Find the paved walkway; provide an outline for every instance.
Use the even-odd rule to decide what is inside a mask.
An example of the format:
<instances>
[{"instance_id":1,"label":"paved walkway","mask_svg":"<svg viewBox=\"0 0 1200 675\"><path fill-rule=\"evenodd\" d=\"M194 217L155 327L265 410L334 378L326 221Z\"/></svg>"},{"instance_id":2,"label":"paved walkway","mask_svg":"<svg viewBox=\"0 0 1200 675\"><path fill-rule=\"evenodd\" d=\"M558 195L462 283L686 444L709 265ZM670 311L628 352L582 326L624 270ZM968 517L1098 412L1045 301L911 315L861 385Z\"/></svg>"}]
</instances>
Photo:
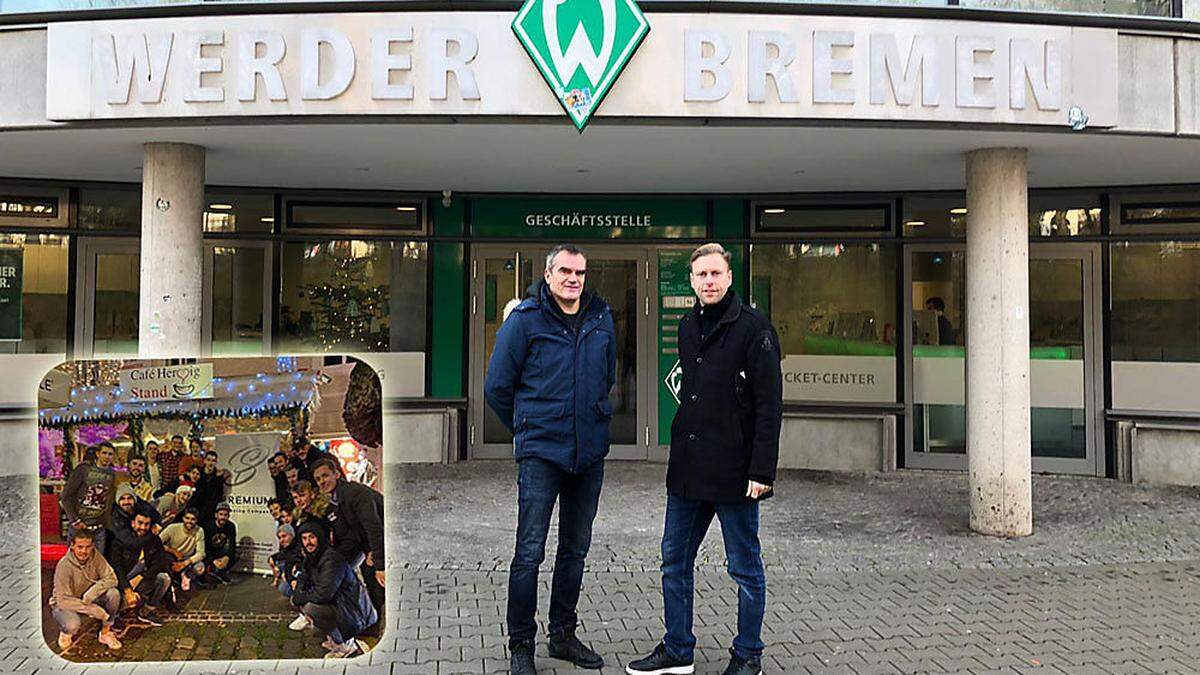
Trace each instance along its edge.
<instances>
[{"instance_id":1,"label":"paved walkway","mask_svg":"<svg viewBox=\"0 0 1200 675\"><path fill-rule=\"evenodd\" d=\"M775 497L763 509L764 558L768 566L767 669L771 673L982 672L1062 673L1200 672L1200 493L1192 489L1149 488L1096 479L1035 477L1035 535L1011 542L973 535L966 527L965 476L915 472L868 476L784 472ZM89 666L85 672L274 672L415 673L506 672L503 620L506 573L515 519L515 468L508 462L477 462L453 467L388 467L389 557L388 633L372 653L342 664L297 660ZM582 632L611 664L607 674L653 646L662 631L657 557L664 503L661 466L610 465L581 604ZM0 506L0 671L82 673L83 669L54 658L41 641L32 480L0 479L0 493L15 496ZM731 636L737 593L725 574L717 524L701 553L697 577L698 673L720 673ZM578 672L543 657L542 673ZM545 615L547 574L543 579L542 620Z\"/></svg>"}]
</instances>

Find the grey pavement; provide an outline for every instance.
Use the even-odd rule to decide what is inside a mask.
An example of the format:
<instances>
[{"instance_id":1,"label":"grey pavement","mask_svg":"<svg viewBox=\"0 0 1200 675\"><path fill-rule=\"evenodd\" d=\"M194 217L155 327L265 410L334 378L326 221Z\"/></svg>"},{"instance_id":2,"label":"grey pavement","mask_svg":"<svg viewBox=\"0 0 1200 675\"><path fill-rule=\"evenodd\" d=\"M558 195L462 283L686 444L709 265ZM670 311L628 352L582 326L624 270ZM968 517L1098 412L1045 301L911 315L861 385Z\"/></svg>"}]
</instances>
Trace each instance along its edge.
<instances>
[{"instance_id":1,"label":"grey pavement","mask_svg":"<svg viewBox=\"0 0 1200 675\"><path fill-rule=\"evenodd\" d=\"M861 476L782 471L776 496L763 506L762 534L769 589L764 669L771 673L997 672L1078 673L1200 672L1200 492L1191 489L1133 486L1102 479L1034 477L1035 535L1017 541L974 536L966 526L966 479L962 474L907 472ZM456 673L507 672L503 615L515 517L515 467L509 462L474 462L455 466L387 466L389 558L388 630L377 649L352 661L329 663L313 660L76 665L57 659L41 641L34 479L0 478L0 649L0 669L9 672L131 673L226 672ZM652 648L662 633L658 549L664 505L662 466L610 463L580 605L581 633L610 663L607 674ZM735 622L736 588L724 573L720 531L715 523L698 562L696 607L699 673L721 673ZM541 673L580 672L546 658L541 644ZM545 621L549 575L543 575L540 620ZM553 559L554 532L547 557Z\"/></svg>"}]
</instances>

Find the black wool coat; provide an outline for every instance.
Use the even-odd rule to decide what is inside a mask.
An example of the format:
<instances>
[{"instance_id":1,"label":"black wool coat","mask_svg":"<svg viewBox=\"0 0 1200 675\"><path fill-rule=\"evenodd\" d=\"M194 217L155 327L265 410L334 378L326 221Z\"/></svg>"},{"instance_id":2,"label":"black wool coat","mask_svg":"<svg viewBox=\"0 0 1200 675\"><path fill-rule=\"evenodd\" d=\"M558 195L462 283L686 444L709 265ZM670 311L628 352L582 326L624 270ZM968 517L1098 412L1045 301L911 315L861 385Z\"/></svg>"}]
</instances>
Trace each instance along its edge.
<instances>
[{"instance_id":1,"label":"black wool coat","mask_svg":"<svg viewBox=\"0 0 1200 675\"><path fill-rule=\"evenodd\" d=\"M679 320L678 340L682 377L680 404L672 425L667 487L672 494L690 499L715 502L734 502L745 499L749 480L773 486L776 474L782 411L782 387L781 356L778 335L766 317L745 303L730 289L731 300L713 332L702 340L699 303Z\"/></svg>"}]
</instances>

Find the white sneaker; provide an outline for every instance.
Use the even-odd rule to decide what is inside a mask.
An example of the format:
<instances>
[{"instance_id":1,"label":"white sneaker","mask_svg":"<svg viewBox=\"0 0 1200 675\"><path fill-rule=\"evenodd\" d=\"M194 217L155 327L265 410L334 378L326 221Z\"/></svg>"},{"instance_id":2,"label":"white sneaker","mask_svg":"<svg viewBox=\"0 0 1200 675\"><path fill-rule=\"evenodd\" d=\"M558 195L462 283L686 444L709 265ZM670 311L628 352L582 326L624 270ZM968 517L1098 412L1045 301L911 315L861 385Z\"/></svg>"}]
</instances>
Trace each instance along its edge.
<instances>
[{"instance_id":1,"label":"white sneaker","mask_svg":"<svg viewBox=\"0 0 1200 675\"><path fill-rule=\"evenodd\" d=\"M122 644L114 633L110 631L101 631L98 637L99 642L114 651L118 651L122 648Z\"/></svg>"},{"instance_id":2,"label":"white sneaker","mask_svg":"<svg viewBox=\"0 0 1200 675\"><path fill-rule=\"evenodd\" d=\"M288 626L289 629L295 631L302 631L311 625L309 618L303 614L299 614Z\"/></svg>"},{"instance_id":3,"label":"white sneaker","mask_svg":"<svg viewBox=\"0 0 1200 675\"><path fill-rule=\"evenodd\" d=\"M334 644L332 649L326 654L325 658L337 659L344 658L350 658L362 652L359 644L356 639L352 638L341 644Z\"/></svg>"},{"instance_id":4,"label":"white sneaker","mask_svg":"<svg viewBox=\"0 0 1200 675\"><path fill-rule=\"evenodd\" d=\"M60 632L58 638L58 643L60 650L65 652L67 650L73 645L73 637L70 633Z\"/></svg>"}]
</instances>

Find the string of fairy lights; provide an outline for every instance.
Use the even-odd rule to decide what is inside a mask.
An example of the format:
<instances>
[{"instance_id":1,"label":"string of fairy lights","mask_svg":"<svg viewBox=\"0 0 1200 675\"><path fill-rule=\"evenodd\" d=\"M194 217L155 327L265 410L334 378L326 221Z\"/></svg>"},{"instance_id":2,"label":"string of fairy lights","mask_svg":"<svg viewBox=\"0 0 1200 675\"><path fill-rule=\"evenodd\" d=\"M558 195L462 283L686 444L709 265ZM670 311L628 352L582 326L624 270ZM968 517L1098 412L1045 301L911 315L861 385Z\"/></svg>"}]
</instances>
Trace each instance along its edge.
<instances>
[{"instance_id":1,"label":"string of fairy lights","mask_svg":"<svg viewBox=\"0 0 1200 675\"><path fill-rule=\"evenodd\" d=\"M293 372L273 375L260 373L251 378L213 378L214 398L170 401L125 402L120 400L126 392L119 386L93 384L73 387L70 399L65 407L39 411L39 424L44 427L66 427L85 422L102 422L145 417L198 420L212 416L269 417L280 416L308 405L316 394L317 386L329 381L329 377L319 373Z\"/></svg>"}]
</instances>

